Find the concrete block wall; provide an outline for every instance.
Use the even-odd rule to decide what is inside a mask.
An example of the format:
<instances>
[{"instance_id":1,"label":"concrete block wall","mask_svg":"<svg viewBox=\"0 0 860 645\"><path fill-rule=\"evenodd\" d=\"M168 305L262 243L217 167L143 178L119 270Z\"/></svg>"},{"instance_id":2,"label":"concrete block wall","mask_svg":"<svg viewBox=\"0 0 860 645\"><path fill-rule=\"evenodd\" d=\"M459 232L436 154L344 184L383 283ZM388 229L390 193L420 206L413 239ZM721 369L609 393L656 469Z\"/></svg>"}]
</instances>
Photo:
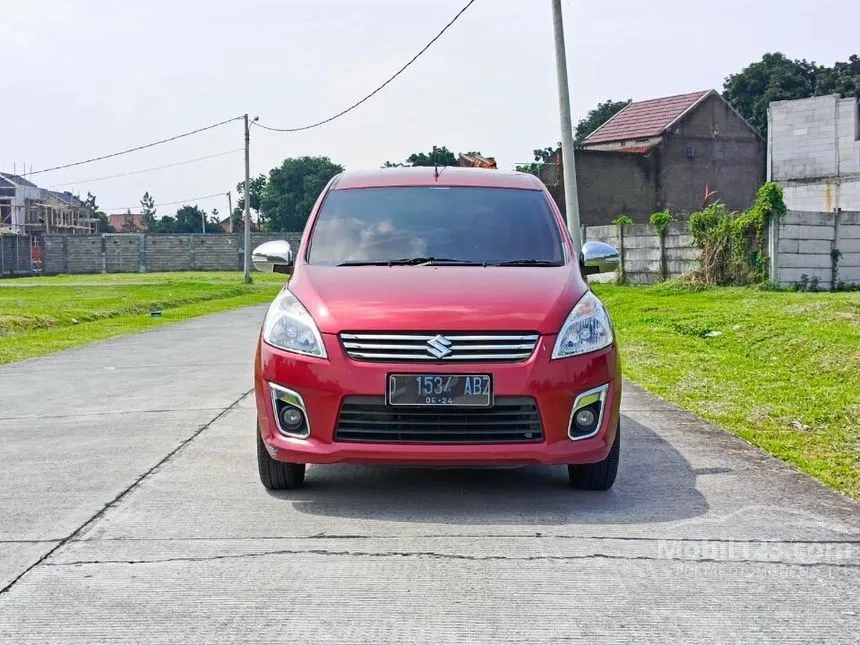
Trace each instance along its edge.
<instances>
[{"instance_id":1,"label":"concrete block wall","mask_svg":"<svg viewBox=\"0 0 860 645\"><path fill-rule=\"evenodd\" d=\"M837 133L837 96L821 96L807 99L775 102L770 105L769 132L771 139L771 178L776 181L787 179L808 179L837 174L837 167L835 149Z\"/></svg>"},{"instance_id":2,"label":"concrete block wall","mask_svg":"<svg viewBox=\"0 0 860 645\"><path fill-rule=\"evenodd\" d=\"M103 259L103 253L102 236L82 235L78 236L63 236L65 240L62 249L62 267L59 273L77 274L102 272L104 266ZM42 273L47 273L44 269Z\"/></svg>"},{"instance_id":3,"label":"concrete block wall","mask_svg":"<svg viewBox=\"0 0 860 645\"><path fill-rule=\"evenodd\" d=\"M777 230L777 252L775 260L775 282L784 286L799 283L804 275L808 278L817 278L821 289L832 289L834 262L832 251L837 250L842 254L836 263L837 280L852 284L860 284L860 211L834 213L802 211L791 211L781 220Z\"/></svg>"},{"instance_id":4,"label":"concrete block wall","mask_svg":"<svg viewBox=\"0 0 860 645\"><path fill-rule=\"evenodd\" d=\"M770 178L783 186L785 201L790 210L806 212L860 211L860 103L854 98L839 98L837 94L799 100L773 102L769 109L769 163Z\"/></svg>"},{"instance_id":5,"label":"concrete block wall","mask_svg":"<svg viewBox=\"0 0 860 645\"><path fill-rule=\"evenodd\" d=\"M134 273L140 271L141 261L141 236L125 234L126 235L104 235L101 240L104 251L104 273ZM69 273L78 273L71 266ZM69 241L74 241L74 237L70 237ZM74 259L74 254L69 257ZM97 270L101 272L101 267Z\"/></svg>"},{"instance_id":6,"label":"concrete block wall","mask_svg":"<svg viewBox=\"0 0 860 645\"><path fill-rule=\"evenodd\" d=\"M33 268L29 236L9 235L0 235L0 277L28 276L33 274Z\"/></svg>"},{"instance_id":7,"label":"concrete block wall","mask_svg":"<svg viewBox=\"0 0 860 645\"><path fill-rule=\"evenodd\" d=\"M106 234L102 235L43 235L43 273L47 275L93 273L195 271L237 271L243 269L244 244L242 234ZM266 241L278 239L287 239L296 253L302 233L251 233L251 249Z\"/></svg>"},{"instance_id":8,"label":"concrete block wall","mask_svg":"<svg viewBox=\"0 0 860 645\"><path fill-rule=\"evenodd\" d=\"M193 250L192 235L177 235L145 235L145 249L146 253L145 262L145 270L149 272L190 271L194 266L192 259ZM235 263L231 269L236 269Z\"/></svg>"},{"instance_id":9,"label":"concrete block wall","mask_svg":"<svg viewBox=\"0 0 860 645\"><path fill-rule=\"evenodd\" d=\"M611 245L619 250L626 281L631 284L649 284L662 281L661 263L665 262L666 276L670 278L677 277L699 266L698 261L700 250L695 248L686 222L676 222L669 225L661 244L660 236L648 224L634 224L623 227L612 225L585 227L583 239L600 241Z\"/></svg>"},{"instance_id":10,"label":"concrete block wall","mask_svg":"<svg viewBox=\"0 0 860 645\"><path fill-rule=\"evenodd\" d=\"M44 235L42 239L42 269L44 274L49 275L57 275L65 272L64 252L65 240L67 236L53 235Z\"/></svg>"},{"instance_id":11,"label":"concrete block wall","mask_svg":"<svg viewBox=\"0 0 860 645\"><path fill-rule=\"evenodd\" d=\"M860 175L860 100L846 97L838 102L838 113L837 120L838 142L839 171L840 175Z\"/></svg>"}]
</instances>

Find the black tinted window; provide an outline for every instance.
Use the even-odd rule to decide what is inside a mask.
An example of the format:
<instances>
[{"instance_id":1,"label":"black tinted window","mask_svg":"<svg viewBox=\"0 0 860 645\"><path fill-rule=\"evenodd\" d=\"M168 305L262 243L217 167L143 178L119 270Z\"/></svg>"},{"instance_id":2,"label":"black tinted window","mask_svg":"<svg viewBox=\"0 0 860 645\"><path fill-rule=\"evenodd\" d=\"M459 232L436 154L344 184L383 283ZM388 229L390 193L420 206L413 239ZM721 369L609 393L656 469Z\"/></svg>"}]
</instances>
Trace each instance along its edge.
<instances>
[{"instance_id":1,"label":"black tinted window","mask_svg":"<svg viewBox=\"0 0 860 645\"><path fill-rule=\"evenodd\" d=\"M385 187L336 190L327 195L315 224L310 244L308 261L312 264L332 265L347 262L369 262L421 257L432 257L495 264L523 259L556 264L564 263L561 238L553 213L542 191L473 187Z\"/></svg>"}]
</instances>

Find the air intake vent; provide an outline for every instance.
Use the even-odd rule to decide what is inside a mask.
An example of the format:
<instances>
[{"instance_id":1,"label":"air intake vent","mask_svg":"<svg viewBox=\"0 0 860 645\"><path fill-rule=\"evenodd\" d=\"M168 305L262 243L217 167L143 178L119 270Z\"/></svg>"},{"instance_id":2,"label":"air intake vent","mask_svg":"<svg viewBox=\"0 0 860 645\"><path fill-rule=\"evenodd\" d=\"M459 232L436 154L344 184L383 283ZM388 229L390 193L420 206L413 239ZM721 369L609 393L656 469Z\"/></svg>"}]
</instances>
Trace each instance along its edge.
<instances>
[{"instance_id":1,"label":"air intake vent","mask_svg":"<svg viewBox=\"0 0 860 645\"><path fill-rule=\"evenodd\" d=\"M461 444L513 443L539 442L543 440L541 421L534 400L529 398L497 397L494 407L488 408L421 408L399 409L386 406L383 397L347 397L342 405L335 433L335 441L349 442Z\"/></svg>"}]
</instances>

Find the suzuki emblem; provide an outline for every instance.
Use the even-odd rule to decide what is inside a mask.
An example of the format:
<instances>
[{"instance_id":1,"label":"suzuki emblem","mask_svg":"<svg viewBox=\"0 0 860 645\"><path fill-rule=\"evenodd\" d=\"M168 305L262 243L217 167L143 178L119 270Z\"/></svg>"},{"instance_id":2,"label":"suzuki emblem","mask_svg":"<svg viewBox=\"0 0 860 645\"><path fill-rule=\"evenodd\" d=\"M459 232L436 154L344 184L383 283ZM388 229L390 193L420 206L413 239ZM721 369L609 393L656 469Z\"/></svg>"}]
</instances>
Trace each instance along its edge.
<instances>
[{"instance_id":1,"label":"suzuki emblem","mask_svg":"<svg viewBox=\"0 0 860 645\"><path fill-rule=\"evenodd\" d=\"M439 359L445 358L447 356L452 353L451 347L452 342L443 336L438 335L427 341L427 351L433 356Z\"/></svg>"}]
</instances>

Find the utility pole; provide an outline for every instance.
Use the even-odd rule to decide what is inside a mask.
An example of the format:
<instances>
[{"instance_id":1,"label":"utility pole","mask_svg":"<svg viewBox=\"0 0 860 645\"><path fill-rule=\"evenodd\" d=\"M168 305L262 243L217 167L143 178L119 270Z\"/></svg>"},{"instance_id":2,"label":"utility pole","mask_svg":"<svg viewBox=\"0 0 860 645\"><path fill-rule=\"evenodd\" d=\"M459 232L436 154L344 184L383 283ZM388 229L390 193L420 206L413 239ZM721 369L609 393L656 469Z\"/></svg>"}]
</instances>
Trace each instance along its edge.
<instances>
[{"instance_id":1,"label":"utility pole","mask_svg":"<svg viewBox=\"0 0 860 645\"><path fill-rule=\"evenodd\" d=\"M231 193L229 190L226 194L228 201L228 227L229 233L233 234L233 223L232 212L233 214Z\"/></svg>"},{"instance_id":2,"label":"utility pole","mask_svg":"<svg viewBox=\"0 0 860 645\"><path fill-rule=\"evenodd\" d=\"M561 0L552 0L552 5L556 62L560 113L563 175L567 224L577 256L581 254L581 235L579 206L574 154L574 147L567 68Z\"/></svg>"},{"instance_id":3,"label":"utility pole","mask_svg":"<svg viewBox=\"0 0 860 645\"><path fill-rule=\"evenodd\" d=\"M250 137L249 120L247 112L244 116L245 169L244 198L244 283L249 285L252 281L251 274L250 213L250 156L249 151Z\"/></svg>"}]
</instances>

